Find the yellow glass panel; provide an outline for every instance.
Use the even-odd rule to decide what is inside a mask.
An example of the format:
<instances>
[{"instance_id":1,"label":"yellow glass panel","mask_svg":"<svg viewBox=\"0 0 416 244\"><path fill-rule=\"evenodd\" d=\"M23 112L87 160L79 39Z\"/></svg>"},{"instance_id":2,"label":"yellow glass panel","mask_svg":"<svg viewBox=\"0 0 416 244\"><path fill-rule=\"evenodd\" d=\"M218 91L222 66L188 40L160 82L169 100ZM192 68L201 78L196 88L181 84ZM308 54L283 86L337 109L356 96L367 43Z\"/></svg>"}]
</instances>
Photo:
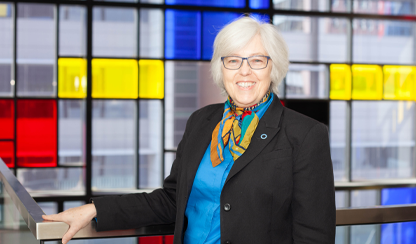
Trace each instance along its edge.
<instances>
[{"instance_id":1,"label":"yellow glass panel","mask_svg":"<svg viewBox=\"0 0 416 244\"><path fill-rule=\"evenodd\" d=\"M7 4L0 4L0 17L6 17L7 15L7 6L8 8Z\"/></svg>"},{"instance_id":2,"label":"yellow glass panel","mask_svg":"<svg viewBox=\"0 0 416 244\"><path fill-rule=\"evenodd\" d=\"M139 98L149 98L164 99L164 70L163 61L159 60L140 60L139 63L140 74L139 91Z\"/></svg>"},{"instance_id":3,"label":"yellow glass panel","mask_svg":"<svg viewBox=\"0 0 416 244\"><path fill-rule=\"evenodd\" d=\"M133 99L138 98L138 65L137 60L127 59L92 59L92 98L129 98Z\"/></svg>"},{"instance_id":4,"label":"yellow glass panel","mask_svg":"<svg viewBox=\"0 0 416 244\"><path fill-rule=\"evenodd\" d=\"M416 99L416 90L415 92L416 86L415 84L416 80L416 66L398 66L386 65L383 67L384 77L384 92L383 97L384 99L401 100L411 100Z\"/></svg>"},{"instance_id":5,"label":"yellow glass panel","mask_svg":"<svg viewBox=\"0 0 416 244\"><path fill-rule=\"evenodd\" d=\"M86 98L87 82L87 78L86 80L87 72L87 60L80 58L58 58L58 96L61 98Z\"/></svg>"},{"instance_id":6,"label":"yellow glass panel","mask_svg":"<svg viewBox=\"0 0 416 244\"><path fill-rule=\"evenodd\" d=\"M377 65L352 65L353 82L352 95L352 99L367 100L382 100L383 84L383 76L381 67Z\"/></svg>"},{"instance_id":7,"label":"yellow glass panel","mask_svg":"<svg viewBox=\"0 0 416 244\"><path fill-rule=\"evenodd\" d=\"M343 64L331 64L330 67L330 99L339 100L347 100L351 99L351 69L349 65Z\"/></svg>"}]
</instances>

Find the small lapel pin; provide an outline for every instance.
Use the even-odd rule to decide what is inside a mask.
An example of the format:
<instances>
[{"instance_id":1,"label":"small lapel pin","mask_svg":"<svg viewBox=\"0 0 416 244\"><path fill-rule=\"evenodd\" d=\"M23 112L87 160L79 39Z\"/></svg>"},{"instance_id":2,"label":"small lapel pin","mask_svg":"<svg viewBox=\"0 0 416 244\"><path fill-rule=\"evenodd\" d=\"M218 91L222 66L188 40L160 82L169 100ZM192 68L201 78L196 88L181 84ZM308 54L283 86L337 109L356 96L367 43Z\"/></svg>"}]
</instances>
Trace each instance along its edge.
<instances>
[{"instance_id":1,"label":"small lapel pin","mask_svg":"<svg viewBox=\"0 0 416 244\"><path fill-rule=\"evenodd\" d=\"M262 134L261 137L261 139L266 139L267 137L267 135L266 134Z\"/></svg>"}]
</instances>

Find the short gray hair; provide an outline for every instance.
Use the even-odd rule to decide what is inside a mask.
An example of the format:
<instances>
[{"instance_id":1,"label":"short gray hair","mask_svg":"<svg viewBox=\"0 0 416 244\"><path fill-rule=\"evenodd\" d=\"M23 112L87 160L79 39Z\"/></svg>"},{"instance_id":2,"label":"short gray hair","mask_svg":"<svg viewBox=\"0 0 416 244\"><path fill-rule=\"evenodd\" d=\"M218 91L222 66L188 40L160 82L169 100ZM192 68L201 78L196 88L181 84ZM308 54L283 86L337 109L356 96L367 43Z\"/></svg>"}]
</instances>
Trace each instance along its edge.
<instances>
[{"instance_id":1,"label":"short gray hair","mask_svg":"<svg viewBox=\"0 0 416 244\"><path fill-rule=\"evenodd\" d=\"M280 93L277 88L287 73L289 64L287 46L284 40L273 25L250 17L245 16L237 19L222 28L216 37L213 45L214 51L211 62L211 73L215 84L225 93L226 93L222 78L222 65L221 57L229 55L245 47L256 35L260 35L261 40L264 48L270 57L273 64L271 74L271 80L270 91L276 94Z\"/></svg>"}]
</instances>

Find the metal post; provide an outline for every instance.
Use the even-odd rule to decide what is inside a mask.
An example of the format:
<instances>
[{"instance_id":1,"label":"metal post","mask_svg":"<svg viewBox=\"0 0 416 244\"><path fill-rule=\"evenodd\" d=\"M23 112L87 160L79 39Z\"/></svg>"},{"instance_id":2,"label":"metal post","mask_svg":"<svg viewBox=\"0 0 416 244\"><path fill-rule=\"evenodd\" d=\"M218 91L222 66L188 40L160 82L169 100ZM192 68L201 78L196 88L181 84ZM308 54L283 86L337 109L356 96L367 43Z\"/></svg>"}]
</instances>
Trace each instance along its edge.
<instances>
[{"instance_id":1,"label":"metal post","mask_svg":"<svg viewBox=\"0 0 416 244\"><path fill-rule=\"evenodd\" d=\"M93 11L93 7L92 0L87 0L87 62L87 93L85 115L86 115L85 134L85 145L86 163L85 161L86 169L86 180L85 184L86 188L86 202L92 197L92 95L91 97L92 91L92 37L92 25L93 17L92 19Z\"/></svg>"}]
</instances>

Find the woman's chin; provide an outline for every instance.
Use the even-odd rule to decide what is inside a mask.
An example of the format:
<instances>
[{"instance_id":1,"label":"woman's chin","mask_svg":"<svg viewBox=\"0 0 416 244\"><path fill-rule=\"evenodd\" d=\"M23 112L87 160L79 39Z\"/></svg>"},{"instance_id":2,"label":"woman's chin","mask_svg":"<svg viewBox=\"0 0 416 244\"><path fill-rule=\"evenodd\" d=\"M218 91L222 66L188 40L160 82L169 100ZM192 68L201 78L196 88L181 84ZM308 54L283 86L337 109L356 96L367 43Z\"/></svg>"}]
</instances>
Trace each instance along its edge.
<instances>
[{"instance_id":1,"label":"woman's chin","mask_svg":"<svg viewBox=\"0 0 416 244\"><path fill-rule=\"evenodd\" d=\"M249 107L255 104L256 104L256 102L254 98L252 97L238 97L238 96L234 99L233 97L233 100L236 104L237 106L242 107Z\"/></svg>"}]
</instances>

